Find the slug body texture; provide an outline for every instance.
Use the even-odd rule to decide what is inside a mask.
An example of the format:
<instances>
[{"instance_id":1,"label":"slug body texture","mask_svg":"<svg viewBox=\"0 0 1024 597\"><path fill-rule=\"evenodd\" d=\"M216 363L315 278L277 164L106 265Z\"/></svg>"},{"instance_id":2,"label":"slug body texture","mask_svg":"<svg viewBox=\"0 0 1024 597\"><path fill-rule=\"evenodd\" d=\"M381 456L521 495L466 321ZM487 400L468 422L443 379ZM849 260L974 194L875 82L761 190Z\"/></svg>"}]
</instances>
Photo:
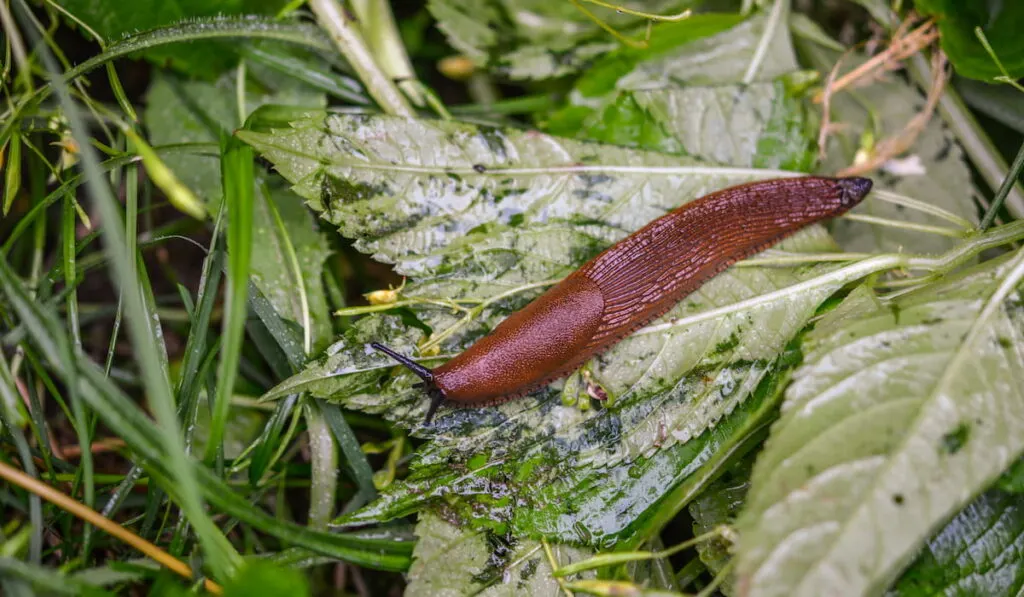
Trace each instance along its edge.
<instances>
[{"instance_id":1,"label":"slug body texture","mask_svg":"<svg viewBox=\"0 0 1024 597\"><path fill-rule=\"evenodd\" d=\"M595 257L521 310L504 319L490 334L432 372L377 344L373 345L410 367L423 381L432 400L428 420L441 402L462 406L483 406L519 397L567 374L640 327L667 312L683 298L734 263L763 250L808 225L840 215L859 203L873 185L869 179L807 177L761 181L724 189L691 202L655 220Z\"/></svg>"}]
</instances>

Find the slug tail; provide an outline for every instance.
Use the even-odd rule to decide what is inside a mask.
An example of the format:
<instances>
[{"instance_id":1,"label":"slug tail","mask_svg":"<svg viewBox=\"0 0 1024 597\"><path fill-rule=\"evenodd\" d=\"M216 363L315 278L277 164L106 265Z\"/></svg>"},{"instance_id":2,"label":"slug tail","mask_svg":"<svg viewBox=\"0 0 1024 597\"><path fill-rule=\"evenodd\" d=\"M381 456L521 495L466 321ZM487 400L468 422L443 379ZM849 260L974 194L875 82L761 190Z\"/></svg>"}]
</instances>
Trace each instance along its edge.
<instances>
[{"instance_id":1,"label":"slug tail","mask_svg":"<svg viewBox=\"0 0 1024 597\"><path fill-rule=\"evenodd\" d=\"M376 350L384 353L411 371L421 379L422 383L415 384L427 392L430 400L424 424L429 424L438 409L445 399L444 393L436 384L433 372L405 356L377 342L371 342L370 345Z\"/></svg>"}]
</instances>

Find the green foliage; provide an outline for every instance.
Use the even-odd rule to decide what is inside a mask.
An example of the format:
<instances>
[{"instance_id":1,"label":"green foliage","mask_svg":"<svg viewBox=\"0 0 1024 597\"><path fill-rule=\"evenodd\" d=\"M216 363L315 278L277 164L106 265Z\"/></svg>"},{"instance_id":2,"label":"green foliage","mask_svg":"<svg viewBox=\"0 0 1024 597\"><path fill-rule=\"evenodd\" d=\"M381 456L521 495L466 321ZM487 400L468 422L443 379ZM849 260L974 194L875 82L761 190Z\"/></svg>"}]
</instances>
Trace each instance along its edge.
<instances>
[{"instance_id":1,"label":"green foliage","mask_svg":"<svg viewBox=\"0 0 1024 597\"><path fill-rule=\"evenodd\" d=\"M782 415L756 465L739 530L743 535L737 573L752 595L817 595L827 591L840 573L846 586L858 594L882 591L912 557L925 536L996 479L1024 449L1024 366L1016 349L1024 340L1024 308L1015 288L1024 276L1024 252L1012 258L992 261L881 306L863 288L852 294L807 336L805 361L787 390Z\"/></svg>"},{"instance_id":2,"label":"green foliage","mask_svg":"<svg viewBox=\"0 0 1024 597\"><path fill-rule=\"evenodd\" d=\"M1019 2L978 2L974 0L915 0L916 9L926 16L934 17L938 23L943 51L948 55L958 74L969 78L988 81L1007 76L1012 80L1024 77L1024 41L1019 34L1024 26L1024 6ZM995 55L991 55L976 34L975 28L980 29Z\"/></svg>"},{"instance_id":3,"label":"green foliage","mask_svg":"<svg viewBox=\"0 0 1024 597\"><path fill-rule=\"evenodd\" d=\"M910 122L924 104L924 58L908 60L908 76L877 77L829 96L827 116L813 98L839 61L844 72L868 58L833 40L899 23L887 0L855 0L867 12L827 3L628 0L621 11L583 0L344 1L355 20L325 12L328 3L259 0L36 3L16 0L0 16L8 59L0 69L2 197L0 235L0 594L194 594L210 578L228 595L352 592L418 595L680 594L717 588L723 595L1016 594L1022 591L1024 363L1023 253L1003 248L1024 239L1024 200L1005 184L1006 210L989 209L1009 224L974 232L984 183L997 188L1008 170L991 148L1019 125L1012 87L960 86L971 106L1007 124L976 127L967 108L950 96L907 148L872 173L875 191L850 217L812 227L722 274L562 382L496 407L441 411L432 425L422 424L426 401L411 375L367 346L378 340L433 367L459 353L580 264L662 214L710 192L746 181L808 172L831 175L869 157ZM991 81L1002 73L973 37L978 24L1011 77L1022 74L1016 3L919 0L916 6L939 19L943 45L960 74ZM12 467L97 510L180 561L199 578L187 579L13 481ZM477 68L465 82L435 77L437 59L462 54ZM391 95L406 92L417 111L411 119L382 113L369 100ZM188 218L167 204L171 177L199 198ZM695 14L676 22L649 21L628 8L669 15L687 7ZM631 560L664 548L674 556ZM101 45L67 43L76 33Z\"/></svg>"}]
</instances>

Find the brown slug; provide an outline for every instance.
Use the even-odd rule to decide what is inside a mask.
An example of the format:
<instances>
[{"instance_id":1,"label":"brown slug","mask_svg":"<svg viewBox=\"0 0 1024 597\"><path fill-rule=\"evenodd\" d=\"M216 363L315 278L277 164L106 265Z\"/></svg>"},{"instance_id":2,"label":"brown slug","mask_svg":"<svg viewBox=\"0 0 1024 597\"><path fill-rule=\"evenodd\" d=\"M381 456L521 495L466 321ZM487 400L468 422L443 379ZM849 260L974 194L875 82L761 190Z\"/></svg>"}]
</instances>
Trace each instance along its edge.
<instances>
[{"instance_id":1,"label":"brown slug","mask_svg":"<svg viewBox=\"0 0 1024 597\"><path fill-rule=\"evenodd\" d=\"M859 203L873 187L870 178L803 177L760 181L724 189L685 204L608 248L522 309L508 316L489 334L440 367L430 370L376 342L370 345L394 358L421 378L431 401L426 418L428 424L439 406L445 402L462 407L491 405L519 397L570 373L635 330L662 315L689 294L734 263L763 250L810 224L840 215Z\"/></svg>"}]
</instances>

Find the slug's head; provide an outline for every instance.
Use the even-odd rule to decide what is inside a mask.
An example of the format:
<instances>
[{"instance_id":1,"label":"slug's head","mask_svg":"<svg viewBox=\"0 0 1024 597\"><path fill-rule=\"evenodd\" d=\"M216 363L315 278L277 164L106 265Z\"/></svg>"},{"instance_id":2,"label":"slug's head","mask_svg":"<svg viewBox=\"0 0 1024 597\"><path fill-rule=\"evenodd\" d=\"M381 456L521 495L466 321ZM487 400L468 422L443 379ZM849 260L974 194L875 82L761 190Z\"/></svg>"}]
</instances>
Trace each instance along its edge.
<instances>
[{"instance_id":1,"label":"slug's head","mask_svg":"<svg viewBox=\"0 0 1024 597\"><path fill-rule=\"evenodd\" d=\"M843 207L847 209L851 208L856 205L866 196L873 186L873 182L871 179L862 177L837 178L836 183L839 188L840 195L839 199Z\"/></svg>"},{"instance_id":2,"label":"slug's head","mask_svg":"<svg viewBox=\"0 0 1024 597\"><path fill-rule=\"evenodd\" d=\"M416 374L423 381L413 386L424 389L430 398L430 402L424 423L429 424L437 410L445 399L445 394L435 381L433 372L408 358L377 342L369 343L374 349L384 353Z\"/></svg>"}]
</instances>

